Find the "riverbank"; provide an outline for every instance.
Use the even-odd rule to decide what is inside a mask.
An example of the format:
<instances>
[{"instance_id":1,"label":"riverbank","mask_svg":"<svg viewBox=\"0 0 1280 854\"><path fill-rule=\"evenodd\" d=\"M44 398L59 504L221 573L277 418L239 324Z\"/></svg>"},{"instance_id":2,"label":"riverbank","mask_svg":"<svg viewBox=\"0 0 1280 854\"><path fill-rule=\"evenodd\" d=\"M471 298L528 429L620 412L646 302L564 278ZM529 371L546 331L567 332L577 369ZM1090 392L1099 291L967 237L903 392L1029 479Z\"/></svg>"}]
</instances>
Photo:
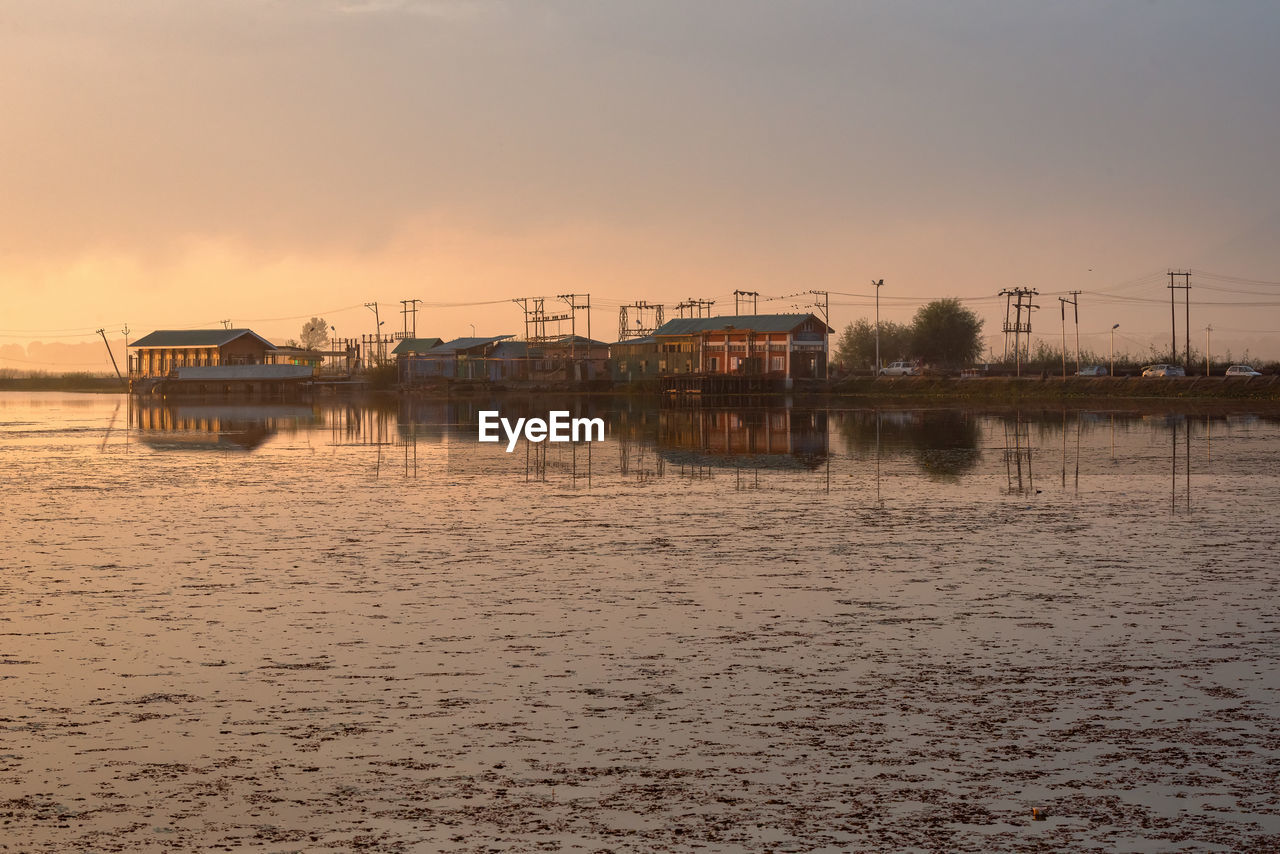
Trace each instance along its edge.
<instances>
[{"instance_id":1,"label":"riverbank","mask_svg":"<svg viewBox=\"0 0 1280 854\"><path fill-rule=\"evenodd\" d=\"M1038 402L1074 402L1097 399L1236 400L1280 401L1280 375L1253 378L1198 377L1170 378L1113 377L983 378L912 377L851 377L833 382L829 389L818 393L824 398L925 399L942 399L989 403L1033 401Z\"/></svg>"},{"instance_id":2,"label":"riverbank","mask_svg":"<svg viewBox=\"0 0 1280 854\"><path fill-rule=\"evenodd\" d=\"M55 391L101 393L118 393L124 390L124 383L118 377L81 373L68 374L39 374L27 376L0 376L0 391Z\"/></svg>"},{"instance_id":3,"label":"riverbank","mask_svg":"<svg viewBox=\"0 0 1280 854\"><path fill-rule=\"evenodd\" d=\"M981 403L1058 402L1117 399L1134 400L1207 400L1280 401L1280 375L1250 378L1200 377L1173 378L1109 377L995 377L973 378L927 377L850 377L828 383L817 382L795 387L790 395L804 400L950 400ZM618 386L608 390L564 388L512 389L468 382L465 388L395 389L377 390L384 395L433 399L484 396L496 393L535 397L590 396L649 396L656 393L652 388ZM117 393L123 390L116 377L82 374L0 377L0 391L53 391L95 393Z\"/></svg>"}]
</instances>

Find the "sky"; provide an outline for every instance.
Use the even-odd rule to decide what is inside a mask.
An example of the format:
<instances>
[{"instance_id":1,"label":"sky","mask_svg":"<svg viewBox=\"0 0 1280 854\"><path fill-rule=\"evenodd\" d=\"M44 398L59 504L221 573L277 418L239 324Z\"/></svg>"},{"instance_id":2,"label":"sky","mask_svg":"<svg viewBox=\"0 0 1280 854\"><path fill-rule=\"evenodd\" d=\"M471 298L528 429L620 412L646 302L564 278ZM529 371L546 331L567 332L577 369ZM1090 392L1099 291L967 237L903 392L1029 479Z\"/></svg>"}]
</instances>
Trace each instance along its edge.
<instances>
[{"instance_id":1,"label":"sky","mask_svg":"<svg viewBox=\"0 0 1280 854\"><path fill-rule=\"evenodd\" d=\"M872 280L883 279L881 318L904 323L929 298L959 297L983 319L992 352L1002 354L1006 287L1038 289L1034 337L1058 345L1061 296L1078 289L1081 345L1106 354L1115 322L1117 349L1139 355L1170 342L1169 269L1191 269L1191 345L1200 350L1211 324L1213 353L1280 359L1280 118L1274 86L1280 75L1280 6L1270 0L1057 2L790 0L545 0L3 0L0 20L0 370L111 370L98 329L116 346L155 329L249 327L277 343L296 336L308 318L322 316L345 338L373 333L375 301L386 332L402 331L401 300L417 298L419 336L523 334L523 314L512 298L590 293L593 338L616 340L619 305L716 299L715 313L733 313L733 290L760 292L759 311L792 311L828 290L832 326L875 315ZM1180 291L1176 336L1186 339Z\"/></svg>"}]
</instances>

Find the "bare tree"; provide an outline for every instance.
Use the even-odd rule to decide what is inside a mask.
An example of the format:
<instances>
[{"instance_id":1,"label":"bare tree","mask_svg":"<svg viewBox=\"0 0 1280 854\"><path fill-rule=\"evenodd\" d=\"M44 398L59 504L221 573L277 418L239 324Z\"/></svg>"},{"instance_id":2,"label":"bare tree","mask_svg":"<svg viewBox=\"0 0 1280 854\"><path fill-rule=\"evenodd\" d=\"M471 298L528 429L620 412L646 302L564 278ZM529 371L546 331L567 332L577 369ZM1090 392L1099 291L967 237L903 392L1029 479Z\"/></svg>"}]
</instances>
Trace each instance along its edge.
<instances>
[{"instance_id":1,"label":"bare tree","mask_svg":"<svg viewBox=\"0 0 1280 854\"><path fill-rule=\"evenodd\" d=\"M313 317L303 325L300 335L301 347L312 350L321 349L329 341L329 328L327 323L323 318Z\"/></svg>"}]
</instances>

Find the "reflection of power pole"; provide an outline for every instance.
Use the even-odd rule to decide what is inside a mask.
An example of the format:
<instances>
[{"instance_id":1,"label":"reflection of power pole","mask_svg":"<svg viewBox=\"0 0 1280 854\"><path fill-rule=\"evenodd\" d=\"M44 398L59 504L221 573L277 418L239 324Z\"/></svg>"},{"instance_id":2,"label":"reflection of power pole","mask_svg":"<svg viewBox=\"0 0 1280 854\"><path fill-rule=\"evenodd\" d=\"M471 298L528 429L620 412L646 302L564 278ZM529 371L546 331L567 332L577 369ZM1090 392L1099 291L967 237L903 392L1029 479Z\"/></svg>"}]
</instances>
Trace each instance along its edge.
<instances>
[{"instance_id":1,"label":"reflection of power pole","mask_svg":"<svg viewBox=\"0 0 1280 854\"><path fill-rule=\"evenodd\" d=\"M1169 270L1170 283L1169 287L1171 295L1171 361L1176 361L1177 356L1176 341L1176 315L1175 290L1184 289L1186 318L1185 326L1186 346L1184 364L1189 366L1190 358L1189 331L1189 311L1190 271L1177 271ZM1182 278L1182 284L1175 284L1175 278Z\"/></svg>"}]
</instances>

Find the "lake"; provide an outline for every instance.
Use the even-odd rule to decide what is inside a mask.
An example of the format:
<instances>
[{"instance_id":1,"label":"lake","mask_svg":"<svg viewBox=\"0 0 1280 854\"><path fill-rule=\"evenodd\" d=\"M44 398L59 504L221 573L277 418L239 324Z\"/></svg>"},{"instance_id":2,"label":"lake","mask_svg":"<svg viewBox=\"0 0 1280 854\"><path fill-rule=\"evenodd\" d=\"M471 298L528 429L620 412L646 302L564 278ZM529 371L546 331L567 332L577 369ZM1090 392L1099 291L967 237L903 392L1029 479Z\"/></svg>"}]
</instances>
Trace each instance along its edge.
<instances>
[{"instance_id":1,"label":"lake","mask_svg":"<svg viewBox=\"0 0 1280 854\"><path fill-rule=\"evenodd\" d=\"M131 403L125 396L0 393L0 642L0 851L199 851L253 846L266 851L610 850L1269 851L1280 849L1280 519L1280 419L1275 412L1166 407L1108 410L661 408L635 400L426 400L274 406ZM603 443L478 444L479 410L526 416L561 408L606 420Z\"/></svg>"}]
</instances>

